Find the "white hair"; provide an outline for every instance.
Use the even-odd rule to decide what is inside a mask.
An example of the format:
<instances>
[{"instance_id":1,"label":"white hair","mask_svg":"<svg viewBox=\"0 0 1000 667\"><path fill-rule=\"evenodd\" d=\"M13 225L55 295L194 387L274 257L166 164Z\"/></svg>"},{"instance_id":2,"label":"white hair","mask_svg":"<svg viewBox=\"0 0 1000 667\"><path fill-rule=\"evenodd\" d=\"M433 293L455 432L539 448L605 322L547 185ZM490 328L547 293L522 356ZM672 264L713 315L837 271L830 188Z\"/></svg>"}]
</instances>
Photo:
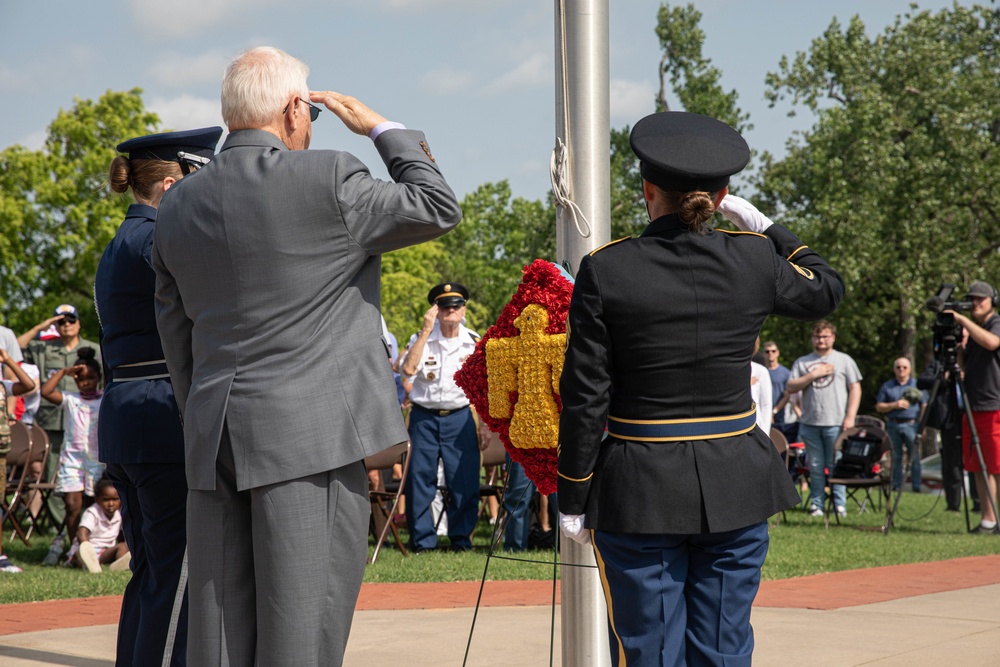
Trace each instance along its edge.
<instances>
[{"instance_id":1,"label":"white hair","mask_svg":"<svg viewBox=\"0 0 1000 667\"><path fill-rule=\"evenodd\" d=\"M263 46L250 49L242 53L227 67L222 84L221 103L223 120L230 129L261 128L273 122L287 103L290 96L297 94L308 101L308 87L306 81L310 70L303 62L274 47Z\"/></svg>"}]
</instances>

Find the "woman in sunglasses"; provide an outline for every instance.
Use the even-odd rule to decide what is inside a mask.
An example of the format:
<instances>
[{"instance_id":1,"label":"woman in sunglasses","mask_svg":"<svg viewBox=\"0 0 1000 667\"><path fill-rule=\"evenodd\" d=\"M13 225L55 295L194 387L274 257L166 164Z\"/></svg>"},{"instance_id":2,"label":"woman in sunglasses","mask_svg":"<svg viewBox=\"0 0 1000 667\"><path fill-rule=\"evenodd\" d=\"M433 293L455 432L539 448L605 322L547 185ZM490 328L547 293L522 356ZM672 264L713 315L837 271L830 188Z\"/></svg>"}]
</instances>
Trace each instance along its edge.
<instances>
[{"instance_id":1,"label":"woman in sunglasses","mask_svg":"<svg viewBox=\"0 0 1000 667\"><path fill-rule=\"evenodd\" d=\"M108 465L107 472L121 497L124 534L132 555L131 567L133 574L124 595L119 626L116 665L162 665L164 654L171 653L170 665L185 665L187 625L184 565L186 544L186 485L182 428L155 321L154 297L155 277L150 261L156 212L161 198L172 186L210 161L222 132L220 126L202 129L142 136L118 144L117 150L128 155L115 156L110 166L110 189L118 194L131 190L135 203L130 204L124 221L100 260L95 281L95 301L101 326L107 388L99 417L100 460ZM174 606L179 604L179 615L171 622Z\"/></svg>"}]
</instances>

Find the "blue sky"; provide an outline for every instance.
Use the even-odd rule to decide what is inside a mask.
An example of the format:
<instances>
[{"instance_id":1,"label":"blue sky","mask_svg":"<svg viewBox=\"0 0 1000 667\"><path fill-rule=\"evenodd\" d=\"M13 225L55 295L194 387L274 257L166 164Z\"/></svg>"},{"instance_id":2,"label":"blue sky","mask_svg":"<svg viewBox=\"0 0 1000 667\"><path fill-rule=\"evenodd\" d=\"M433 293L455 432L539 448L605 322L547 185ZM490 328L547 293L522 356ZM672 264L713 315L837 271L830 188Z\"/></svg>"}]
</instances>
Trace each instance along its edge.
<instances>
[{"instance_id":1,"label":"blue sky","mask_svg":"<svg viewBox=\"0 0 1000 667\"><path fill-rule=\"evenodd\" d=\"M304 60L311 67L310 86L354 95L388 118L425 131L441 168L460 197L486 182L508 179L516 196L541 199L549 189L548 160L554 141L554 2L541 0L94 0L9 0L0 4L0 97L3 101L0 148L18 143L39 149L47 127L60 108L70 108L75 98L95 99L107 90L143 89L146 106L161 116L164 128L181 129L220 124L219 83L226 64L243 49L261 44L275 45ZM870 34L876 34L909 8L906 0L702 0L695 3L704 16L705 53L723 73L723 86L735 89L755 128L746 136L752 147L780 154L791 133L812 124L807 113L789 120L786 108L769 109L764 99L764 75L777 69L780 57L805 50L836 15L844 24L854 13L862 16ZM648 0L609 0L611 117L614 128L630 124L653 110L660 50L654 31L659 2ZM330 113L324 113L314 126L313 148L336 148L356 153L383 179L386 173L369 141L348 132ZM919 8L936 10L953 4L944 0L920 0Z\"/></svg>"}]
</instances>

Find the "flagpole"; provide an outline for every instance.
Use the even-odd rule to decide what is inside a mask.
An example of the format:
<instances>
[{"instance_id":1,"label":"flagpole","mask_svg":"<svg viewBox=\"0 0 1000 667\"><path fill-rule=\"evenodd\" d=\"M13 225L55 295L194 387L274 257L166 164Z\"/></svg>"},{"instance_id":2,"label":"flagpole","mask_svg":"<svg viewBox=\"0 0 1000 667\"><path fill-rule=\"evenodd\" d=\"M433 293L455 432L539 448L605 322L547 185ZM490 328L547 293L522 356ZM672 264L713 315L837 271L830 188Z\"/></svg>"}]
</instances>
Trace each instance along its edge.
<instances>
[{"instance_id":1,"label":"flagpole","mask_svg":"<svg viewBox=\"0 0 1000 667\"><path fill-rule=\"evenodd\" d=\"M556 150L553 157L553 185L557 206L557 256L574 276L584 255L610 241L610 116L608 22L608 0L555 0L556 22ZM606 603L592 548L564 538L561 542L561 590L562 666L567 667L604 667L610 665Z\"/></svg>"}]
</instances>

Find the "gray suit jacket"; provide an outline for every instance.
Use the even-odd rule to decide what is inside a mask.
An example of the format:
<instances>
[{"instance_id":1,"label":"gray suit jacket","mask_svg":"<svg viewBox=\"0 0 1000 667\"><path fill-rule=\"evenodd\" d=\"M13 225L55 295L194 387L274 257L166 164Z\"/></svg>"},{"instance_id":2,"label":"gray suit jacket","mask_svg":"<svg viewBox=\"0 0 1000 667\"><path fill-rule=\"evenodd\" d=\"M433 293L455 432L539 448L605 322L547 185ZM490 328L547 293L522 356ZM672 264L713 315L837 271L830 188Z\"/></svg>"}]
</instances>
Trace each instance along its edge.
<instances>
[{"instance_id":1,"label":"gray suit jacket","mask_svg":"<svg viewBox=\"0 0 1000 667\"><path fill-rule=\"evenodd\" d=\"M217 454L224 422L232 438L238 488L243 489L289 480L347 465L406 439L379 319L380 253L440 237L459 223L462 215L458 202L431 157L422 132L390 129L379 136L375 144L395 183L376 180L356 157L344 152L324 150L289 151L273 133L244 129L229 134L219 155L206 167L174 184L160 202L154 240L157 323L184 426L188 484L195 490L214 490Z\"/></svg>"}]
</instances>

